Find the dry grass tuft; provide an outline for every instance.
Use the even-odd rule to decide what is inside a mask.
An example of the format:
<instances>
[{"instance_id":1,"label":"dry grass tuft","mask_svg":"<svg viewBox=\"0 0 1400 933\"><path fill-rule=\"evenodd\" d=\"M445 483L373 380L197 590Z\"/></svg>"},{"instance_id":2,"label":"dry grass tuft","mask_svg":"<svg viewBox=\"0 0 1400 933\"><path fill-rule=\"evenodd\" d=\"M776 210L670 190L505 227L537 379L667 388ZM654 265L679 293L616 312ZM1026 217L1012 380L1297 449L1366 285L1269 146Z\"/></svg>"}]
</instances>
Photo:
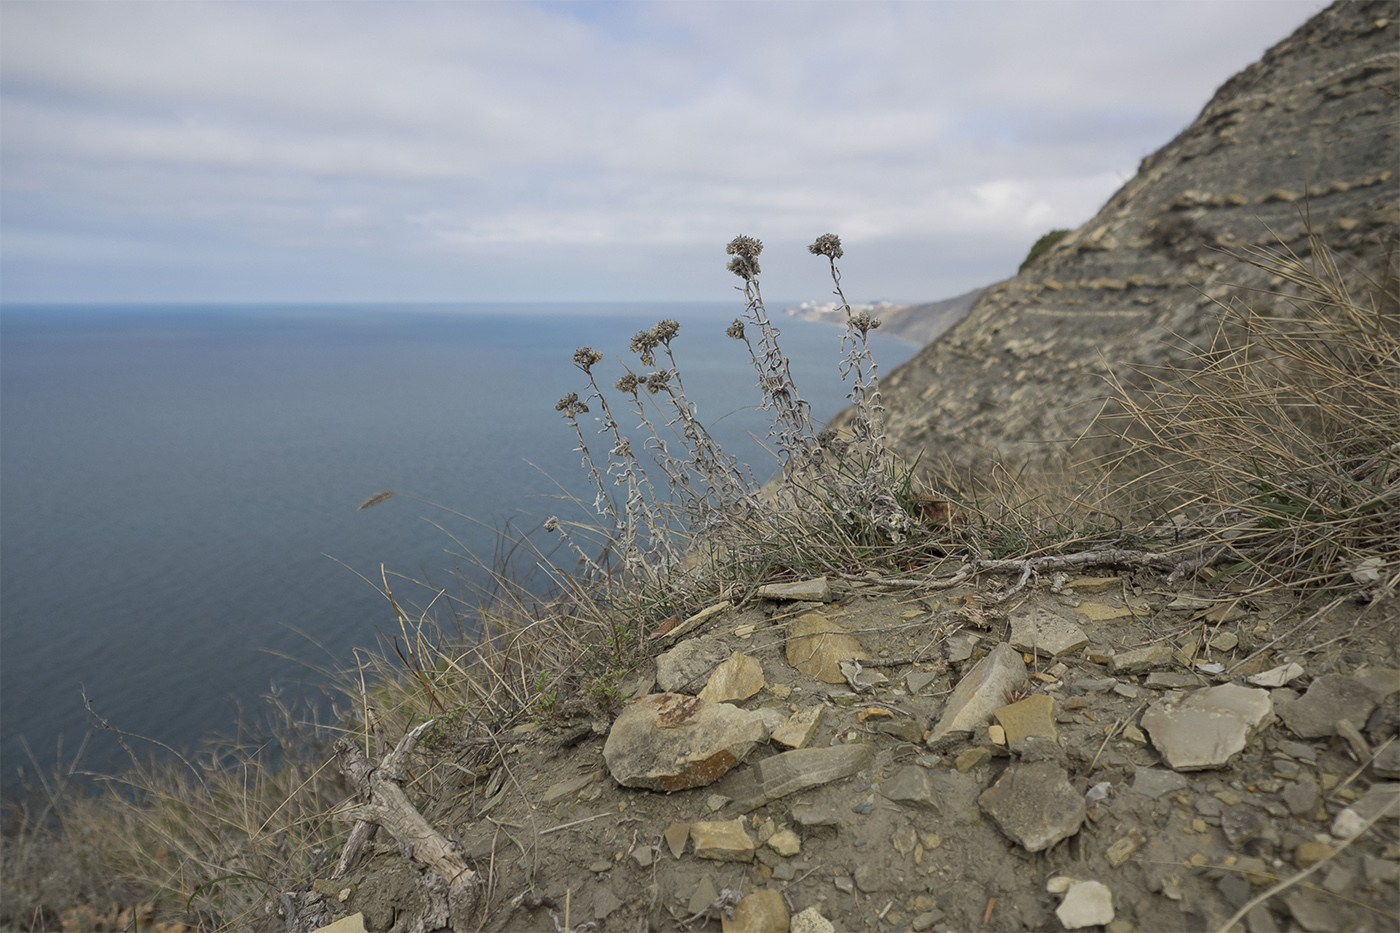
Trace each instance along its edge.
<instances>
[{"instance_id":1,"label":"dry grass tuft","mask_svg":"<svg viewBox=\"0 0 1400 933\"><path fill-rule=\"evenodd\" d=\"M34 794L10 802L5 841L5 928L48 930L153 929L175 933L187 929L280 929L282 923L262 906L298 881L314 877L338 847L345 829L330 822L327 813L349 791L311 726L277 697L272 697L273 717L263 727L205 747L193 762L175 754L140 758L120 733L132 766L119 777L80 773L77 760L38 779Z\"/></svg>"},{"instance_id":2,"label":"dry grass tuft","mask_svg":"<svg viewBox=\"0 0 1400 933\"><path fill-rule=\"evenodd\" d=\"M1171 514L1213 563L1262 585L1325 586L1374 586L1393 591L1400 581L1400 314L1393 268L1388 281L1351 287L1320 238L1313 236L1306 259L1290 250L1257 251L1240 258L1271 276L1275 290L1248 307L1238 304L1224 308L1224 319L1211 346L1196 351L1196 368L1150 373L1151 388L1143 398L1115 385L1126 414L1127 457L1143 471L1132 484L1147 497L1168 501Z\"/></svg>"}]
</instances>

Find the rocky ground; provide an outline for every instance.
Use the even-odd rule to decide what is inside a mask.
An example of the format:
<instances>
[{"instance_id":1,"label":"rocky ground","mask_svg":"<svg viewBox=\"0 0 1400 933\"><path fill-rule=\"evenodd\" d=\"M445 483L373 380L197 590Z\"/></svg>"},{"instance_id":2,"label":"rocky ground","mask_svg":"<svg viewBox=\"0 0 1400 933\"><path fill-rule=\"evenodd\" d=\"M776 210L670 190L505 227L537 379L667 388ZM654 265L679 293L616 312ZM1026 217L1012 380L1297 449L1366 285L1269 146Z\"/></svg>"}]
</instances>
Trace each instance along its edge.
<instances>
[{"instance_id":1,"label":"rocky ground","mask_svg":"<svg viewBox=\"0 0 1400 933\"><path fill-rule=\"evenodd\" d=\"M658 640L673 644L626 686L634 698L614 716L543 721L505 734L490 767L466 768L454 793L415 803L487 883L486 930L1055 930L1216 930L1280 881L1311 873L1244 912L1247 930L1383 930L1400 928L1400 746L1400 651L1396 606L1168 588L1152 577L1049 575L1006 597L1005 580L922 592L867 582L819 582L735 609L722 603ZM313 895L341 931L414 929L423 866L383 835L347 874L316 881Z\"/></svg>"}]
</instances>

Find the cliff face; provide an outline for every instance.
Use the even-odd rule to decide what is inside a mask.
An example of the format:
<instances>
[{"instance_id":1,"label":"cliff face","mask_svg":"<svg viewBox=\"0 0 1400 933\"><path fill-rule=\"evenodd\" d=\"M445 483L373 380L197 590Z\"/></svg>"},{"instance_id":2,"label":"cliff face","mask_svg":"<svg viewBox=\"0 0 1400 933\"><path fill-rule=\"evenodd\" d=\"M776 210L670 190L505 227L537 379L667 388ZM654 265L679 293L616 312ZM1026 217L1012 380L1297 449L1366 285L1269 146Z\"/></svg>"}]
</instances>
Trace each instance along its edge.
<instances>
[{"instance_id":1,"label":"cliff face","mask_svg":"<svg viewBox=\"0 0 1400 933\"><path fill-rule=\"evenodd\" d=\"M1395 254L1400 211L1400 6L1394 2L1339 2L1324 10L1220 88L1193 124L1144 162L1137 173L1094 217L1019 275L986 291L963 320L882 381L891 444L906 457L973 470L991 458L1036 468L1062 460L1070 442L1088 430L1107 393L1106 375L1111 371L1135 386L1134 371L1187 360L1186 344L1206 344L1219 323L1219 302L1271 303L1281 283L1226 254L1282 242L1301 255L1308 254L1305 217L1335 252L1340 266L1379 281Z\"/></svg>"}]
</instances>

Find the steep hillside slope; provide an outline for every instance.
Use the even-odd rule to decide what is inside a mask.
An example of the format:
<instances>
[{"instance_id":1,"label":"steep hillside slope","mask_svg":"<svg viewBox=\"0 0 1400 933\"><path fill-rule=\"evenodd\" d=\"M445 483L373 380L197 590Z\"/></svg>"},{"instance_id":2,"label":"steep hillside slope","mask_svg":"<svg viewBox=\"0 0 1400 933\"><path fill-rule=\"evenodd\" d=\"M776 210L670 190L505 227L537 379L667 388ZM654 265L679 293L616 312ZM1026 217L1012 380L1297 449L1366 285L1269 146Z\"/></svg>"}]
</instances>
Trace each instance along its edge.
<instances>
[{"instance_id":1,"label":"steep hillside slope","mask_svg":"<svg viewBox=\"0 0 1400 933\"><path fill-rule=\"evenodd\" d=\"M985 286L944 300L888 309L878 314L882 327L881 333L914 343L926 344L939 337L964 317L987 290Z\"/></svg>"},{"instance_id":2,"label":"steep hillside slope","mask_svg":"<svg viewBox=\"0 0 1400 933\"><path fill-rule=\"evenodd\" d=\"M1207 342L1218 323L1219 302L1270 303L1281 284L1227 254L1282 242L1305 256L1307 219L1354 275L1379 280L1394 258L1400 219L1400 3L1362 2L1332 4L1221 87L1194 123L1144 163L1093 218L1019 275L988 290L960 323L887 377L883 385L891 441L902 454L971 470L993 458L1034 468L1054 465L1093 422L1108 388L1103 378L1111 371L1135 386L1143 383L1134 370L1186 359L1185 344Z\"/></svg>"}]
</instances>

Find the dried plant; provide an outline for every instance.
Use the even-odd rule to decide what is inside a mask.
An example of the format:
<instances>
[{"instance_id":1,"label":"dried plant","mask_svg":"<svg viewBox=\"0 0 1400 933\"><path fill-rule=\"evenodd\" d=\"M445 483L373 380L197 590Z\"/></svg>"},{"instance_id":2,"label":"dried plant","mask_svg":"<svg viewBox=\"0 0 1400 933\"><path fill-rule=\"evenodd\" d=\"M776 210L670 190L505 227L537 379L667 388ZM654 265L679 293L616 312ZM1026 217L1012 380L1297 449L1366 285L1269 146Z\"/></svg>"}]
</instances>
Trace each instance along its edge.
<instances>
[{"instance_id":1,"label":"dried plant","mask_svg":"<svg viewBox=\"0 0 1400 933\"><path fill-rule=\"evenodd\" d=\"M847 314L839 372L849 382L854 414L849 438L815 430L809 404L801 397L780 344L780 333L766 310L759 281L761 241L740 235L728 243L729 270L741 278L745 309L725 332L746 347L757 376L761 410L771 415L767 439L777 459L779 478L765 486L721 447L699 419L697 406L686 396L675 345L681 325L667 319L631 338L630 349L651 372L626 371L613 387L628 398L644 441L628 442L591 368L602 356L586 346L575 353L575 361L588 377L588 397L567 396L556 406L574 430L585 469L596 491L594 507L608 525L602 552L620 557L618 567L606 567L555 518L546 526L560 531L592 577L618 581L617 593L635 593L638 582L661 587L683 602L696 586L696 575L675 570L703 553L754 574L781 567L838 568L872 558L872 548L899 548L917 519L912 511L911 470L898 468L885 440L877 371L868 338L879 322L867 313L853 313L843 293L837 260L844 254L838 237L827 233L808 248L827 259L836 294ZM598 433L608 438L606 454L595 454L577 416L597 406ZM663 482L652 483L634 450L643 449Z\"/></svg>"}]
</instances>

